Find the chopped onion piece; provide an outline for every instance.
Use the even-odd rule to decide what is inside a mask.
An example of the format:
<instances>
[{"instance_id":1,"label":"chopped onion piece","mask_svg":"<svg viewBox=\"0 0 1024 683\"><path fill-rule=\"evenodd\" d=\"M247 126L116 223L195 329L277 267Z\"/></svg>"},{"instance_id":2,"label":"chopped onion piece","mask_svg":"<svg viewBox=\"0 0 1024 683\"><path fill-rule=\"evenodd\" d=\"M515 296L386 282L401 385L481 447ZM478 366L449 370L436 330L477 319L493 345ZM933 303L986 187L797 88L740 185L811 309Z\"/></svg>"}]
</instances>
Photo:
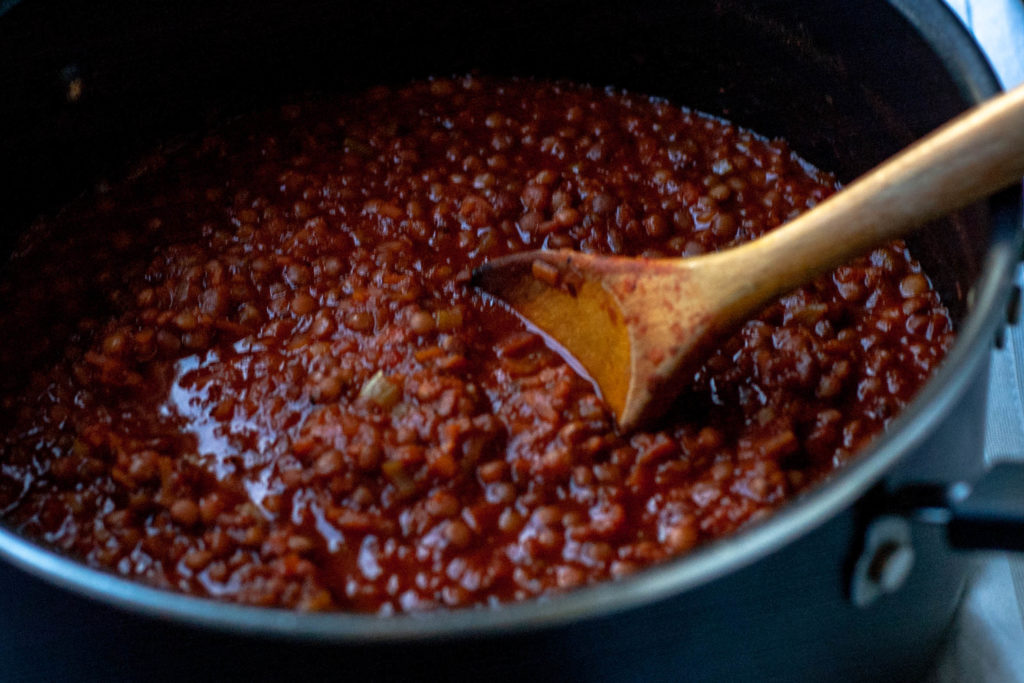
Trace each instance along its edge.
<instances>
[{"instance_id":1,"label":"chopped onion piece","mask_svg":"<svg viewBox=\"0 0 1024 683\"><path fill-rule=\"evenodd\" d=\"M397 404L401 396L401 387L383 375L383 371L378 370L362 387L359 393L359 398L373 403L384 409L390 409Z\"/></svg>"}]
</instances>

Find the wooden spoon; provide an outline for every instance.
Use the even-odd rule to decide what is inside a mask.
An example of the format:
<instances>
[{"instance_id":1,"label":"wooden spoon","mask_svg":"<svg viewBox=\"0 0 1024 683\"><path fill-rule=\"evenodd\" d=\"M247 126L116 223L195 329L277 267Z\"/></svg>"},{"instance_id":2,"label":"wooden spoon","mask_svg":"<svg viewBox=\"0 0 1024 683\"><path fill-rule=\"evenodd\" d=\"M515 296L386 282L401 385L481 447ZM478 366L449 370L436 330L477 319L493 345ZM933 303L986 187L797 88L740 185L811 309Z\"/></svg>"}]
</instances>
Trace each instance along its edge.
<instances>
[{"instance_id":1,"label":"wooden spoon","mask_svg":"<svg viewBox=\"0 0 1024 683\"><path fill-rule=\"evenodd\" d=\"M507 303L519 315L548 336L548 342L593 380L623 431L629 431L661 415L716 346L777 297L871 249L907 234L914 228L1014 183L1024 176L1024 89L1023 85L965 113L887 161L796 219L756 240L728 250L696 257L648 259L587 254L566 250L526 252L492 260L475 270L471 283Z\"/></svg>"}]
</instances>

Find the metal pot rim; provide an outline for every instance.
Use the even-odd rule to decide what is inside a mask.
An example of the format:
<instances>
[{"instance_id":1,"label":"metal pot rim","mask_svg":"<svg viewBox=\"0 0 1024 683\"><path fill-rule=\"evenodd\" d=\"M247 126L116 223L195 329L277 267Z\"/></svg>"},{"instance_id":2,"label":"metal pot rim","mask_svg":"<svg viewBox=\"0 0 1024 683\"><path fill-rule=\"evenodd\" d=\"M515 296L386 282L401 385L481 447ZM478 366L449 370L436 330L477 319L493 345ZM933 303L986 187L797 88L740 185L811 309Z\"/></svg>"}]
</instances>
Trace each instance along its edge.
<instances>
[{"instance_id":1,"label":"metal pot rim","mask_svg":"<svg viewBox=\"0 0 1024 683\"><path fill-rule=\"evenodd\" d=\"M409 641L459 636L476 636L554 626L637 607L702 586L769 555L821 525L852 504L889 471L949 413L979 368L1004 317L1004 308L1020 252L1020 189L1013 189L990 200L994 237L976 286L973 307L943 365L886 433L840 472L764 520L683 556L626 578L580 589L571 593L493 608L436 610L420 614L386 616L343 613L302 613L289 610L228 604L146 586L108 572L92 568L43 547L0 525L0 557L43 579L67 589L125 609L160 618L242 634L257 634L316 641L376 642ZM998 81L971 37L948 8L934 0L935 12L925 12L911 0L889 0L934 45L943 45L940 55L967 98L977 102L999 91Z\"/></svg>"}]
</instances>

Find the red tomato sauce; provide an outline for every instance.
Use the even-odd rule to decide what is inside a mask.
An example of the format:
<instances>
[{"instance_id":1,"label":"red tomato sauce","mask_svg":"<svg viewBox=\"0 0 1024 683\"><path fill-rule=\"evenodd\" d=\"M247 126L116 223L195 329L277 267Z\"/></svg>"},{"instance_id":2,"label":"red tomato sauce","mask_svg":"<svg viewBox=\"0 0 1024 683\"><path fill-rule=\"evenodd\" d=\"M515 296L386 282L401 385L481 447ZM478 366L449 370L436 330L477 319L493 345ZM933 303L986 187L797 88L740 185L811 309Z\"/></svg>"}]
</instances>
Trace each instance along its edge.
<instances>
[{"instance_id":1,"label":"red tomato sauce","mask_svg":"<svg viewBox=\"0 0 1024 683\"><path fill-rule=\"evenodd\" d=\"M203 136L153 154L134 174L34 225L8 264L0 286L0 319L8 332L1 346L0 514L20 532L97 566L152 585L236 602L307 609L388 613L521 600L619 577L680 554L764 516L834 470L879 432L922 385L953 339L948 313L902 242L886 246L780 299L716 351L655 429L623 435L590 385L512 316L466 285L471 268L494 256L541 247L652 256L706 253L754 238L834 193L836 182L794 156L784 144L654 98L568 84L466 77L296 104L228 122Z\"/></svg>"}]
</instances>

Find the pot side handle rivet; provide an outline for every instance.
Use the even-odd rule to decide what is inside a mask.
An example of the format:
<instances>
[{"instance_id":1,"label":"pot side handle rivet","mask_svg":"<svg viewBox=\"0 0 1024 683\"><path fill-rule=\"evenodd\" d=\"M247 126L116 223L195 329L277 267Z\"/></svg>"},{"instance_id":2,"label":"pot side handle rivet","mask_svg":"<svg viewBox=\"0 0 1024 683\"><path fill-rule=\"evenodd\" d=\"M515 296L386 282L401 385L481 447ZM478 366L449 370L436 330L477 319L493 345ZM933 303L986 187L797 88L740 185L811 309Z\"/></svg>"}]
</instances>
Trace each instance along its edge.
<instances>
[{"instance_id":1,"label":"pot side handle rivet","mask_svg":"<svg viewBox=\"0 0 1024 683\"><path fill-rule=\"evenodd\" d=\"M915 553L911 541L910 524L905 518L885 514L872 521L865 532L863 549L854 565L850 586L850 599L858 607L867 607L883 595L894 592L903 586L911 573L915 559Z\"/></svg>"},{"instance_id":2,"label":"pot side handle rivet","mask_svg":"<svg viewBox=\"0 0 1024 683\"><path fill-rule=\"evenodd\" d=\"M895 591L903 585L909 575L914 563L915 555L913 549L909 546L889 542L878 548L869 566L868 571L869 578L876 583L883 593L890 593Z\"/></svg>"}]
</instances>

